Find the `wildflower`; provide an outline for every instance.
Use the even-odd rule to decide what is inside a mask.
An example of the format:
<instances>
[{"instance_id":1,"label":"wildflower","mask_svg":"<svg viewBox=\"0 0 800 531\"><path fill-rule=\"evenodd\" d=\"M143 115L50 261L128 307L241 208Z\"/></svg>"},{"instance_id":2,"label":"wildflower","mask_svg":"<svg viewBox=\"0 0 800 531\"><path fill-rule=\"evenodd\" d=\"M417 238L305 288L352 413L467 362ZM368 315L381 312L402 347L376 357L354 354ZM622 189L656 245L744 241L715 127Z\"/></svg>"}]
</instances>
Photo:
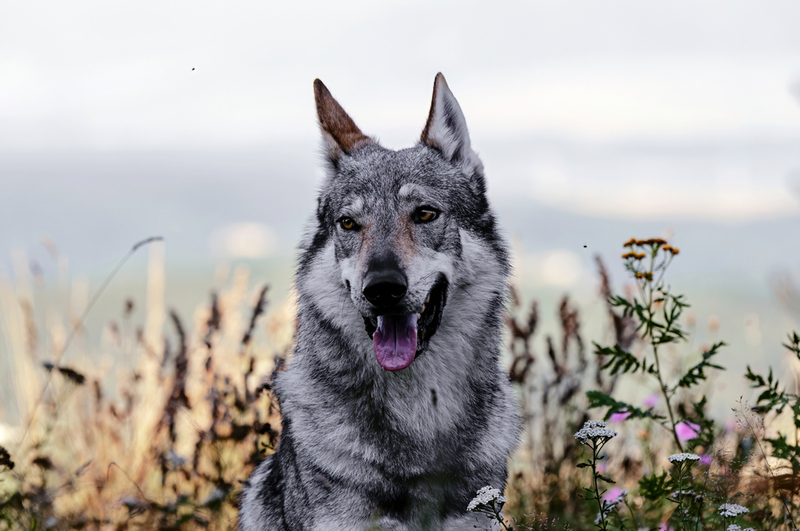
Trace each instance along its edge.
<instances>
[{"instance_id":1,"label":"wildflower","mask_svg":"<svg viewBox=\"0 0 800 531\"><path fill-rule=\"evenodd\" d=\"M628 493L627 489L622 489L618 487L615 487L606 492L606 493L603 497L604 500L614 505L617 505L623 502Z\"/></svg>"},{"instance_id":2,"label":"wildflower","mask_svg":"<svg viewBox=\"0 0 800 531\"><path fill-rule=\"evenodd\" d=\"M694 423L687 421L680 421L675 426L675 431L678 438L681 442L691 440L697 438L700 432L700 426Z\"/></svg>"},{"instance_id":3,"label":"wildflower","mask_svg":"<svg viewBox=\"0 0 800 531\"><path fill-rule=\"evenodd\" d=\"M669 245L665 245L662 249L669 252L673 255L675 255L679 254L679 249L675 247Z\"/></svg>"},{"instance_id":4,"label":"wildflower","mask_svg":"<svg viewBox=\"0 0 800 531\"><path fill-rule=\"evenodd\" d=\"M691 461L695 461L700 460L700 456L695 454L687 453L681 453L677 454L669 455L668 460L672 463L679 462L683 462L687 460Z\"/></svg>"},{"instance_id":5,"label":"wildflower","mask_svg":"<svg viewBox=\"0 0 800 531\"><path fill-rule=\"evenodd\" d=\"M638 243L636 239L635 238L631 238L630 240L623 244L623 247L632 247L632 246L637 244Z\"/></svg>"},{"instance_id":6,"label":"wildflower","mask_svg":"<svg viewBox=\"0 0 800 531\"><path fill-rule=\"evenodd\" d=\"M647 256L643 253L638 253L634 251L630 251L630 252L623 254L622 257L624 259L631 259L640 260L645 258Z\"/></svg>"},{"instance_id":7,"label":"wildflower","mask_svg":"<svg viewBox=\"0 0 800 531\"><path fill-rule=\"evenodd\" d=\"M621 412L615 413L610 416L609 421L612 423L620 423L627 419L631 414L631 412L627 411L623 412Z\"/></svg>"},{"instance_id":8,"label":"wildflower","mask_svg":"<svg viewBox=\"0 0 800 531\"><path fill-rule=\"evenodd\" d=\"M667 242L666 241L660 238L652 238L643 242L644 244L649 245L656 245L660 246L665 244Z\"/></svg>"},{"instance_id":9,"label":"wildflower","mask_svg":"<svg viewBox=\"0 0 800 531\"><path fill-rule=\"evenodd\" d=\"M651 408L655 406L659 401L660 397L658 394L652 394L643 401L643 405L647 408Z\"/></svg>"},{"instance_id":10,"label":"wildflower","mask_svg":"<svg viewBox=\"0 0 800 531\"><path fill-rule=\"evenodd\" d=\"M737 504L725 503L727 504L722 504L719 508L719 514L725 517L733 517L750 512L747 508Z\"/></svg>"},{"instance_id":11,"label":"wildflower","mask_svg":"<svg viewBox=\"0 0 800 531\"><path fill-rule=\"evenodd\" d=\"M574 437L582 443L580 444L586 444L588 440L595 441L599 439L610 439L618 435L616 431L608 428L606 423L602 421L597 421L591 420L584 423L584 426L579 431L575 433Z\"/></svg>"},{"instance_id":12,"label":"wildflower","mask_svg":"<svg viewBox=\"0 0 800 531\"><path fill-rule=\"evenodd\" d=\"M727 531L755 531L755 528L749 528L743 529L739 526L735 524L732 524L728 526Z\"/></svg>"},{"instance_id":13,"label":"wildflower","mask_svg":"<svg viewBox=\"0 0 800 531\"><path fill-rule=\"evenodd\" d=\"M706 466L709 466L712 462L712 457L707 454L701 454L700 457L700 463Z\"/></svg>"},{"instance_id":14,"label":"wildflower","mask_svg":"<svg viewBox=\"0 0 800 531\"><path fill-rule=\"evenodd\" d=\"M483 506L490 506L497 502L498 504L502 504L506 502L507 498L501 495L501 491L490 486L485 486L478 491L476 496L468 505L467 510L473 512L479 510Z\"/></svg>"},{"instance_id":15,"label":"wildflower","mask_svg":"<svg viewBox=\"0 0 800 531\"><path fill-rule=\"evenodd\" d=\"M670 494L671 499L672 498L678 498L686 496L690 496L700 498L702 498L702 496L698 496L693 490L678 490L680 491L675 491Z\"/></svg>"}]
</instances>

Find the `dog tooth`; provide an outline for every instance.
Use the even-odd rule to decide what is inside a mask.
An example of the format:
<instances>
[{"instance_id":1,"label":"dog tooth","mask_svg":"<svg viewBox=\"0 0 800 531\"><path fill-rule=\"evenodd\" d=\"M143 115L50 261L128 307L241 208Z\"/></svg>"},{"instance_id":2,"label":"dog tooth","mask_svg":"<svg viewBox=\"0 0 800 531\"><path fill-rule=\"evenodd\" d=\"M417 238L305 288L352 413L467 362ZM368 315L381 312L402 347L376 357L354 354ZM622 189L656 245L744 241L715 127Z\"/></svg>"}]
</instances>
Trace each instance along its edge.
<instances>
[{"instance_id":1,"label":"dog tooth","mask_svg":"<svg viewBox=\"0 0 800 531\"><path fill-rule=\"evenodd\" d=\"M419 313L421 314L424 313L425 309L426 309L425 305L423 305Z\"/></svg>"},{"instance_id":2,"label":"dog tooth","mask_svg":"<svg viewBox=\"0 0 800 531\"><path fill-rule=\"evenodd\" d=\"M430 292L427 296L426 300L425 301L426 304L430 302Z\"/></svg>"}]
</instances>

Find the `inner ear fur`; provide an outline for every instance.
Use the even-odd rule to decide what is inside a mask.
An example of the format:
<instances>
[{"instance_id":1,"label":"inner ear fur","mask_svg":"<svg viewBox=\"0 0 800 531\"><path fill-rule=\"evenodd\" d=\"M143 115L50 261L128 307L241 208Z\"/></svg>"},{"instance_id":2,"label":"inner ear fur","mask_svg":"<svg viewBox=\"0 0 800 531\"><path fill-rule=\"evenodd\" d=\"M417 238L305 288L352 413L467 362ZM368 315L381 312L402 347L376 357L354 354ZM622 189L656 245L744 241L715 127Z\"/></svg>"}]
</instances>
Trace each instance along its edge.
<instances>
[{"instance_id":1,"label":"inner ear fur","mask_svg":"<svg viewBox=\"0 0 800 531\"><path fill-rule=\"evenodd\" d=\"M421 142L441 152L445 158L455 164L465 164L470 167L480 163L477 156L471 149L469 133L463 113L457 100L450 90L443 75L439 72L435 79L431 106L427 121L420 137Z\"/></svg>"},{"instance_id":2,"label":"inner ear fur","mask_svg":"<svg viewBox=\"0 0 800 531\"><path fill-rule=\"evenodd\" d=\"M334 155L339 155L335 152L340 150L348 155L365 144L374 142L370 138L363 134L353 120L333 97L321 80L317 79L314 82L314 91L317 111L320 127Z\"/></svg>"}]
</instances>

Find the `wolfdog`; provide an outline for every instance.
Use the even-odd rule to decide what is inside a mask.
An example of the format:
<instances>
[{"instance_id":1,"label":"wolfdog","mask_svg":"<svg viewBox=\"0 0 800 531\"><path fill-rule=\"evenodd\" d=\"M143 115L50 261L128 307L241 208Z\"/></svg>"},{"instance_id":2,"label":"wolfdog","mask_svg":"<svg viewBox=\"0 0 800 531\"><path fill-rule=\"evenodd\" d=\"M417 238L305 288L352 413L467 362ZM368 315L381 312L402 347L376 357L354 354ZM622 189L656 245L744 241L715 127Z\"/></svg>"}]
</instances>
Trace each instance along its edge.
<instances>
[{"instance_id":1,"label":"wolfdog","mask_svg":"<svg viewBox=\"0 0 800 531\"><path fill-rule=\"evenodd\" d=\"M298 322L294 353L287 369L277 373L272 385L281 406L282 432L277 451L260 465L244 487L239 522L240 530L445 530L485 528L489 521L466 510L477 490L488 485L503 489L507 475L507 459L517 444L519 421L508 378L499 361L502 322L507 295L508 253L488 203L482 163L472 149L464 116L443 75L436 76L431 107L418 145L393 152L364 135L320 80L313 82L317 111L322 133L327 174L319 196L317 210L301 248L297 274Z\"/></svg>"}]
</instances>

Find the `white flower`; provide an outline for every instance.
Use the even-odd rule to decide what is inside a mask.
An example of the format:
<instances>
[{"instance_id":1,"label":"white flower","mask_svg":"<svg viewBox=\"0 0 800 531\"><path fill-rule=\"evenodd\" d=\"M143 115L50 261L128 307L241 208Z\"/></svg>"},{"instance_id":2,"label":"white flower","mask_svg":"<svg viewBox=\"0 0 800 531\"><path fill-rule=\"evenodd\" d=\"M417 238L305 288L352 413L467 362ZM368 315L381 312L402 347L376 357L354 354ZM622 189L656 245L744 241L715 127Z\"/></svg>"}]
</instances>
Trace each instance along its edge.
<instances>
[{"instance_id":1,"label":"white flower","mask_svg":"<svg viewBox=\"0 0 800 531\"><path fill-rule=\"evenodd\" d=\"M743 514L748 513L749 509L737 504L727 504L722 504L719 508L719 514L725 517L734 517Z\"/></svg>"},{"instance_id":2,"label":"white flower","mask_svg":"<svg viewBox=\"0 0 800 531\"><path fill-rule=\"evenodd\" d=\"M692 461L697 461L701 458L698 455L689 453L678 453L680 454L675 454L668 457L668 460L672 463L678 462L682 462L687 460Z\"/></svg>"},{"instance_id":3,"label":"white flower","mask_svg":"<svg viewBox=\"0 0 800 531\"><path fill-rule=\"evenodd\" d=\"M739 526L735 524L732 524L728 526L727 531L755 531L755 528L749 528L743 529Z\"/></svg>"},{"instance_id":4,"label":"white flower","mask_svg":"<svg viewBox=\"0 0 800 531\"><path fill-rule=\"evenodd\" d=\"M485 486L478 491L476 496L469 504L467 508L468 511L474 511L482 505L487 506L494 502L501 504L505 503L508 499L506 497L502 496L500 490L497 489L490 486Z\"/></svg>"},{"instance_id":5,"label":"white flower","mask_svg":"<svg viewBox=\"0 0 800 531\"><path fill-rule=\"evenodd\" d=\"M612 438L618 435L618 434L615 430L607 428L607 423L595 420L585 422L582 428L573 436L578 440L585 445L587 440L595 440L603 438L608 439Z\"/></svg>"}]
</instances>

